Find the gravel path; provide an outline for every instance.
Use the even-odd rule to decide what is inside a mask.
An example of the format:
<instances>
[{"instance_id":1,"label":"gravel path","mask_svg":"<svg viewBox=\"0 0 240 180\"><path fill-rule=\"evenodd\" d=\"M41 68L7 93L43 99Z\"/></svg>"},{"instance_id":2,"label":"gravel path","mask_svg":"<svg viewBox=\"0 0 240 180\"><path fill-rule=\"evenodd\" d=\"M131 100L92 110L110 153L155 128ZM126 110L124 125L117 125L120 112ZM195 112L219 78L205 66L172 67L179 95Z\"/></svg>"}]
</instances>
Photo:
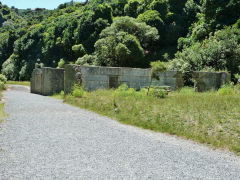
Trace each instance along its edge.
<instances>
[{"instance_id":1,"label":"gravel path","mask_svg":"<svg viewBox=\"0 0 240 180\"><path fill-rule=\"evenodd\" d=\"M130 126L120 124L116 121L98 115L94 113L64 104L59 100L47 97L31 94L26 89L19 86L13 86L3 94L7 102L4 110L10 115L0 126L0 179L112 179L240 179L240 158L235 156L230 153L221 151L216 151L202 145L189 141L163 134L140 129Z\"/></svg>"}]
</instances>

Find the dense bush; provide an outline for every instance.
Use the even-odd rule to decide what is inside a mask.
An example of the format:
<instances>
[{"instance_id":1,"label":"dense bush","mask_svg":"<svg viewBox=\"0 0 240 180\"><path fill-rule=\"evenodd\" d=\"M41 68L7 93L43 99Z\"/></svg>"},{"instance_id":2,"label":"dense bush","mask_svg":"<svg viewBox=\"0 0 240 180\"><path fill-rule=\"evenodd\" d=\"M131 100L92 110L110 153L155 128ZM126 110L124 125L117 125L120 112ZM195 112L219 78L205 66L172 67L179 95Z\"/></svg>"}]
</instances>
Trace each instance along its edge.
<instances>
[{"instance_id":1,"label":"dense bush","mask_svg":"<svg viewBox=\"0 0 240 180\"><path fill-rule=\"evenodd\" d=\"M64 66L66 63L66 62L63 58L59 60L61 61L58 62L58 68L64 68Z\"/></svg>"},{"instance_id":2,"label":"dense bush","mask_svg":"<svg viewBox=\"0 0 240 180\"><path fill-rule=\"evenodd\" d=\"M240 93L240 85L235 85L235 86L232 84L225 84L227 85L223 85L217 92L218 95L239 95Z\"/></svg>"},{"instance_id":3,"label":"dense bush","mask_svg":"<svg viewBox=\"0 0 240 180\"><path fill-rule=\"evenodd\" d=\"M18 70L16 66L16 62L14 60L10 59L9 59L3 63L2 67L2 71L1 71L3 75L4 75L8 78L6 79L14 80L18 80Z\"/></svg>"},{"instance_id":4,"label":"dense bush","mask_svg":"<svg viewBox=\"0 0 240 180\"><path fill-rule=\"evenodd\" d=\"M6 89L6 85L7 79L4 75L0 74L0 90L2 90Z\"/></svg>"},{"instance_id":5,"label":"dense bush","mask_svg":"<svg viewBox=\"0 0 240 180\"><path fill-rule=\"evenodd\" d=\"M76 45L72 46L72 50L75 54L76 57L81 57L85 55L86 53L86 52L82 44L78 44L80 45Z\"/></svg>"},{"instance_id":6,"label":"dense bush","mask_svg":"<svg viewBox=\"0 0 240 180\"><path fill-rule=\"evenodd\" d=\"M76 62L75 63L75 64L80 65L91 65L97 62L97 60L95 59L97 59L95 55L89 55L87 54L82 57L78 58Z\"/></svg>"},{"instance_id":7,"label":"dense bush","mask_svg":"<svg viewBox=\"0 0 240 180\"><path fill-rule=\"evenodd\" d=\"M149 67L150 62L158 60L167 61L174 59L173 68L187 72L200 69L210 69L215 70L222 69L226 69L234 73L238 73L239 46L240 0L150 0L110 0L106 1L100 0L93 0L86 3L64 3L54 10L47 10L38 8L34 10L29 9L25 10L20 10L16 8L10 8L4 5L0 4L0 69L9 79L16 80L29 80L33 68L39 58L41 66L57 67L67 63L88 64L107 66L116 66Z\"/></svg>"},{"instance_id":8,"label":"dense bush","mask_svg":"<svg viewBox=\"0 0 240 180\"><path fill-rule=\"evenodd\" d=\"M206 39L202 42L197 42L190 46L186 46L182 51L177 53L175 59L171 63L171 68L174 69L183 71L185 73L193 71L210 70L218 71L221 70L225 70L229 71L233 74L239 73L240 71L240 30L236 28L227 28L222 30L215 32L215 34L210 34L209 38Z\"/></svg>"},{"instance_id":9,"label":"dense bush","mask_svg":"<svg viewBox=\"0 0 240 180\"><path fill-rule=\"evenodd\" d=\"M80 98L84 96L85 94L86 93L81 85L75 84L73 88L72 95L75 97Z\"/></svg>"},{"instance_id":10,"label":"dense bush","mask_svg":"<svg viewBox=\"0 0 240 180\"><path fill-rule=\"evenodd\" d=\"M145 54L144 50L150 49L151 43L155 41L159 38L158 34L157 29L147 25L144 23L139 23L136 19L129 17L121 17L114 20L113 24L102 31L100 35L101 39L98 40L95 44L95 51L97 58L96 64L103 66L111 66L142 67L147 66L148 62L144 62L144 58Z\"/></svg>"},{"instance_id":11,"label":"dense bush","mask_svg":"<svg viewBox=\"0 0 240 180\"><path fill-rule=\"evenodd\" d=\"M5 85L7 81L6 75L5 77L3 74L2 74L0 74L0 81L4 83Z\"/></svg>"},{"instance_id":12,"label":"dense bush","mask_svg":"<svg viewBox=\"0 0 240 180\"><path fill-rule=\"evenodd\" d=\"M157 88L151 88L150 91L150 95L154 96L152 97L161 98L166 98L167 94L167 91L165 89Z\"/></svg>"}]
</instances>

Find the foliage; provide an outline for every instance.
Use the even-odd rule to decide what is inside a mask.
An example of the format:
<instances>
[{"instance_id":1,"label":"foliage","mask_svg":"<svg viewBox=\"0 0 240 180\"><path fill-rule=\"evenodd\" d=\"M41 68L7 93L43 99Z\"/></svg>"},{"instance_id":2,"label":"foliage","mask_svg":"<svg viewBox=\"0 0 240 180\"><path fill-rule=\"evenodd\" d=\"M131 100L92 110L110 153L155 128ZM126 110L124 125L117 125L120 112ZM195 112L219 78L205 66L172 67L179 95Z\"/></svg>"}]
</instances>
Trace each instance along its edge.
<instances>
[{"instance_id":1,"label":"foliage","mask_svg":"<svg viewBox=\"0 0 240 180\"><path fill-rule=\"evenodd\" d=\"M158 11L154 10L148 10L138 16L137 19L142 22L145 22L146 24L157 28L160 35L164 33L164 23L162 19L160 17L160 13Z\"/></svg>"},{"instance_id":2,"label":"foliage","mask_svg":"<svg viewBox=\"0 0 240 180\"><path fill-rule=\"evenodd\" d=\"M85 92L82 86L77 84L75 84L73 88L72 95L77 98L82 98L85 94Z\"/></svg>"},{"instance_id":3,"label":"foliage","mask_svg":"<svg viewBox=\"0 0 240 180\"><path fill-rule=\"evenodd\" d=\"M80 65L90 65L94 64L97 60L95 59L97 59L95 55L89 55L87 54L82 57L78 58L76 62L75 63L75 64Z\"/></svg>"},{"instance_id":4,"label":"foliage","mask_svg":"<svg viewBox=\"0 0 240 180\"><path fill-rule=\"evenodd\" d=\"M5 77L3 74L2 74L0 74L0 81L4 83L5 85L7 81L6 75Z\"/></svg>"},{"instance_id":5,"label":"foliage","mask_svg":"<svg viewBox=\"0 0 240 180\"><path fill-rule=\"evenodd\" d=\"M127 4L125 5L124 10L124 14L128 16L136 18L138 14L138 7L140 4L138 0L129 0Z\"/></svg>"},{"instance_id":6,"label":"foliage","mask_svg":"<svg viewBox=\"0 0 240 180\"><path fill-rule=\"evenodd\" d=\"M18 69L17 69L15 60L9 59L3 63L2 68L2 74L6 76L7 78L8 79L13 80L17 80L18 78Z\"/></svg>"},{"instance_id":7,"label":"foliage","mask_svg":"<svg viewBox=\"0 0 240 180\"><path fill-rule=\"evenodd\" d=\"M39 66L58 67L60 59L64 59L65 63L72 63L109 66L149 67L150 62L158 60L164 61L168 61L174 58L175 63L174 68L178 68L186 72L198 69L210 69L217 70L221 68L225 69L234 73L239 73L238 68L238 62L236 58L238 54L240 18L240 0L235 0L151 0L94 0L83 3L76 3L72 2L61 4L56 10L50 10L38 8L34 10L29 9L23 10L14 7L10 8L0 3L0 69L7 77L16 80L29 80L32 72L38 59L40 59ZM196 51L199 47L200 51Z\"/></svg>"},{"instance_id":8,"label":"foliage","mask_svg":"<svg viewBox=\"0 0 240 180\"><path fill-rule=\"evenodd\" d=\"M1 81L0 82L0 90L5 90L6 88L5 84Z\"/></svg>"},{"instance_id":9,"label":"foliage","mask_svg":"<svg viewBox=\"0 0 240 180\"><path fill-rule=\"evenodd\" d=\"M81 57L85 55L86 53L86 52L82 44L78 44L80 45L76 45L72 46L72 51L75 53L76 57Z\"/></svg>"},{"instance_id":10,"label":"foliage","mask_svg":"<svg viewBox=\"0 0 240 180\"><path fill-rule=\"evenodd\" d=\"M167 68L166 63L159 61L155 61L157 62L151 62L151 78L158 80L160 80L159 77L159 73L167 71Z\"/></svg>"},{"instance_id":11,"label":"foliage","mask_svg":"<svg viewBox=\"0 0 240 180\"><path fill-rule=\"evenodd\" d=\"M209 38L205 39L202 43L198 41L191 46L186 46L182 51L177 53L175 59L171 63L171 68L174 69L180 70L184 72L198 71L205 70L213 70L217 71L222 70L229 70L233 75L240 72L239 66L240 68L240 58L239 60L240 54L240 30L235 28L227 28L222 30L217 31L214 35L210 34Z\"/></svg>"},{"instance_id":12,"label":"foliage","mask_svg":"<svg viewBox=\"0 0 240 180\"><path fill-rule=\"evenodd\" d=\"M130 34L128 34L124 32L121 32L116 34L116 36L111 36L98 40L95 45L95 52L97 57L95 63L96 65L105 66L136 67L143 67L144 65L144 51L136 37Z\"/></svg>"},{"instance_id":13,"label":"foliage","mask_svg":"<svg viewBox=\"0 0 240 180\"><path fill-rule=\"evenodd\" d=\"M97 58L96 64L104 66L114 66L137 67L142 67L146 66L149 62L144 62L144 55L145 57L144 49L149 49L152 42L156 41L158 38L158 34L156 29L149 26L144 23L139 23L136 19L129 17L120 17L115 19L112 25L103 30L100 35L101 39L98 40L95 44L95 51Z\"/></svg>"},{"instance_id":14,"label":"foliage","mask_svg":"<svg viewBox=\"0 0 240 180\"><path fill-rule=\"evenodd\" d=\"M238 85L234 86L233 84L227 84L225 85L224 85L219 89L217 93L219 94L217 95L240 95L240 86Z\"/></svg>"},{"instance_id":15,"label":"foliage","mask_svg":"<svg viewBox=\"0 0 240 180\"><path fill-rule=\"evenodd\" d=\"M100 37L103 38L110 36L113 36L119 34L117 33L125 32L132 35L136 36L136 37L139 41L142 47L147 49L150 50L149 45L150 47L151 43L159 39L159 37L157 29L153 27L149 26L144 23L141 23L136 20L136 19L129 17L125 16L127 17L121 17L114 19L114 22L110 25L112 26L108 27L101 32Z\"/></svg>"},{"instance_id":16,"label":"foliage","mask_svg":"<svg viewBox=\"0 0 240 180\"><path fill-rule=\"evenodd\" d=\"M151 78L147 93L147 95L149 94L151 87L151 86L153 79L160 80L159 73L167 71L167 68L166 63L159 61L155 61L157 62L151 62ZM156 92L153 93L157 96L162 96L162 97L164 96L162 92L159 91L161 90L152 90Z\"/></svg>"},{"instance_id":17,"label":"foliage","mask_svg":"<svg viewBox=\"0 0 240 180\"><path fill-rule=\"evenodd\" d=\"M157 98L166 98L167 94L166 90L165 89L157 88L151 88L150 91L150 95L151 95Z\"/></svg>"},{"instance_id":18,"label":"foliage","mask_svg":"<svg viewBox=\"0 0 240 180\"><path fill-rule=\"evenodd\" d=\"M121 84L115 91L115 94L114 95L118 97L129 97L127 96L142 97L144 95L141 91L139 92L138 92L134 89L133 88L129 88L127 84L123 83L125 84Z\"/></svg>"},{"instance_id":19,"label":"foliage","mask_svg":"<svg viewBox=\"0 0 240 180\"><path fill-rule=\"evenodd\" d=\"M61 61L58 62L58 68L64 68L64 66L66 63L66 62L63 58L59 60Z\"/></svg>"},{"instance_id":20,"label":"foliage","mask_svg":"<svg viewBox=\"0 0 240 180\"><path fill-rule=\"evenodd\" d=\"M5 90L6 89L6 85L7 79L4 75L0 74L0 91Z\"/></svg>"}]
</instances>

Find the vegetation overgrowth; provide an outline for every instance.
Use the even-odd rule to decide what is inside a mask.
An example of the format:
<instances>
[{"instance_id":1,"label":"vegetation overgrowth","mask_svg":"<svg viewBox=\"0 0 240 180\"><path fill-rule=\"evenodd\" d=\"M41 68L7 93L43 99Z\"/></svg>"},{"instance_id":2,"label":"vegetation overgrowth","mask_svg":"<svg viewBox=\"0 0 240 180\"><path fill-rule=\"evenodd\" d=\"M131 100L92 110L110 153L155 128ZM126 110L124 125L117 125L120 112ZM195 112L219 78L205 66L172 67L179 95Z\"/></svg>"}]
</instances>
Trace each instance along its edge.
<instances>
[{"instance_id":1,"label":"vegetation overgrowth","mask_svg":"<svg viewBox=\"0 0 240 180\"><path fill-rule=\"evenodd\" d=\"M54 10L49 10L38 8L34 10L29 9L21 10L14 7L8 7L0 2L0 68L2 73L10 80L29 80L33 69L35 65L55 67L62 67L68 63L108 66L150 67L150 62L158 60L169 62L169 68L181 70L185 73L186 84L191 84L189 75L191 71L200 70L225 70L230 71L233 75L240 72L240 0L183 0L92 0L81 3L77 3L73 2L62 4Z\"/></svg>"},{"instance_id":2,"label":"vegetation overgrowth","mask_svg":"<svg viewBox=\"0 0 240 180\"><path fill-rule=\"evenodd\" d=\"M132 125L159 132L164 132L207 144L216 148L227 149L239 155L240 155L240 118L240 85L235 86L231 85L226 85L217 91L212 91L201 93L195 92L193 88L189 87L185 87L179 91L173 91L170 94L160 98L153 93L148 96L147 93L147 88L136 91L124 84L115 90L99 90L91 92L84 91L83 96L71 94L65 96L63 92L56 97L64 99L66 103L99 113L99 114L113 118L123 123Z\"/></svg>"},{"instance_id":3,"label":"vegetation overgrowth","mask_svg":"<svg viewBox=\"0 0 240 180\"><path fill-rule=\"evenodd\" d=\"M6 113L4 111L4 102L2 102L2 92L6 89L6 85L7 79L4 75L0 74L0 123L1 123L3 118L6 117Z\"/></svg>"}]
</instances>

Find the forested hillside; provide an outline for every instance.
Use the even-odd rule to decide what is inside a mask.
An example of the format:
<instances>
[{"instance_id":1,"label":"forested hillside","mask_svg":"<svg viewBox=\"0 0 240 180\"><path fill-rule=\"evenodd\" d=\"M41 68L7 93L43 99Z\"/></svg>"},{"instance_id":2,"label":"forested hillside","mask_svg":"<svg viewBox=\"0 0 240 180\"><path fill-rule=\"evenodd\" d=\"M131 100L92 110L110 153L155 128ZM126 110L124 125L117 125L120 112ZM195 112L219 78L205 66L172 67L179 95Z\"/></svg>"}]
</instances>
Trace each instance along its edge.
<instances>
[{"instance_id":1,"label":"forested hillside","mask_svg":"<svg viewBox=\"0 0 240 180\"><path fill-rule=\"evenodd\" d=\"M61 4L56 10L48 10L38 8L34 10L21 10L5 6L0 3L0 64L2 73L12 80L29 80L32 71L36 64L41 66L62 67L67 63L109 66L149 67L150 62L158 60L164 61L168 61L170 68L175 69L182 70L187 76L188 72L196 70L227 70L232 72L233 74L240 73L240 0L92 0L84 3L69 3Z\"/></svg>"}]
</instances>

